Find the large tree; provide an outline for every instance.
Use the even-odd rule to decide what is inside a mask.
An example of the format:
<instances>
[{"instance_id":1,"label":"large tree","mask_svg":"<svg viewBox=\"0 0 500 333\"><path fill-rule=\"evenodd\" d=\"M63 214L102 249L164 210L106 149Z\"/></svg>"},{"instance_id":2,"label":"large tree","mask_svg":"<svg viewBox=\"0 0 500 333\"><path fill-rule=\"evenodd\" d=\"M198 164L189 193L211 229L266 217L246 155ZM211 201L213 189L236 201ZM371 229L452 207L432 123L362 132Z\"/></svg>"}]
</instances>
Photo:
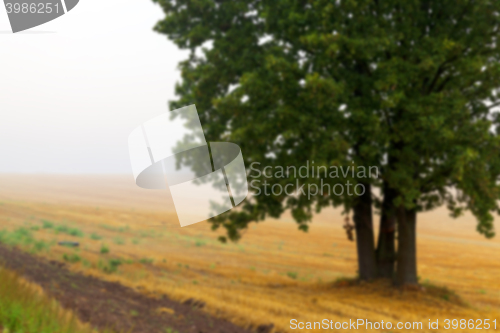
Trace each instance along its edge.
<instances>
[{"instance_id":1,"label":"large tree","mask_svg":"<svg viewBox=\"0 0 500 333\"><path fill-rule=\"evenodd\" d=\"M229 239L236 240L249 223L265 220L266 216L278 217L288 208L301 230L306 230L314 212L331 205L342 205L347 213L352 211L356 236L360 278L393 277L399 285L417 283L416 256L416 214L446 204L454 217L467 209L477 217L477 230L488 238L493 236L493 214L499 212L500 143L497 128L499 118L493 110L500 101L496 91L500 86L500 46L497 40L500 24L500 0L257 0L152 0L161 6L167 16L154 27L181 48L191 50L189 58L180 64L183 81L175 88L179 99L171 102L171 109L195 103L198 109L207 139L211 141L227 140L241 145L247 168L255 161L262 166L300 166L313 161L315 166L376 166L380 171L379 177L302 178L289 173L286 178L267 174L249 175L249 181L257 179L252 189L298 181L306 185L361 183L367 191L362 195L253 195L242 207L210 220L214 228L225 227ZM372 216L374 210L380 211L380 228L376 247Z\"/></svg>"}]
</instances>

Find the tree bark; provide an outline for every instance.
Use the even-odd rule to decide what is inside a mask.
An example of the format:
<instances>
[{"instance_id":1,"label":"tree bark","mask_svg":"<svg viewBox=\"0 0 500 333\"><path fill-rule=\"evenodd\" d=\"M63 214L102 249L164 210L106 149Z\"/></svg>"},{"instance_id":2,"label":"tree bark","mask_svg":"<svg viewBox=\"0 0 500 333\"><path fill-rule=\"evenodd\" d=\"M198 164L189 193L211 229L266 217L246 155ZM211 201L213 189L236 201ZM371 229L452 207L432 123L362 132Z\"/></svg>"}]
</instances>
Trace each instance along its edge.
<instances>
[{"instance_id":1,"label":"tree bark","mask_svg":"<svg viewBox=\"0 0 500 333\"><path fill-rule=\"evenodd\" d=\"M378 277L383 278L394 278L394 266L396 258L395 239L396 222L395 211L393 203L395 197L395 193L384 180L383 191L383 200L382 204L378 239L376 253L376 260Z\"/></svg>"},{"instance_id":2,"label":"tree bark","mask_svg":"<svg viewBox=\"0 0 500 333\"><path fill-rule=\"evenodd\" d=\"M410 285L414 285L418 284L417 274L416 251L416 211L407 209L403 207L398 207L397 212L398 234L398 244L396 284L400 286Z\"/></svg>"},{"instance_id":3,"label":"tree bark","mask_svg":"<svg viewBox=\"0 0 500 333\"><path fill-rule=\"evenodd\" d=\"M374 244L374 239L372 214L371 184L363 184L365 188L364 194L356 198L353 207L353 218L355 226L356 236L356 241L358 258L359 278L362 280L371 280L376 278L376 266Z\"/></svg>"}]
</instances>

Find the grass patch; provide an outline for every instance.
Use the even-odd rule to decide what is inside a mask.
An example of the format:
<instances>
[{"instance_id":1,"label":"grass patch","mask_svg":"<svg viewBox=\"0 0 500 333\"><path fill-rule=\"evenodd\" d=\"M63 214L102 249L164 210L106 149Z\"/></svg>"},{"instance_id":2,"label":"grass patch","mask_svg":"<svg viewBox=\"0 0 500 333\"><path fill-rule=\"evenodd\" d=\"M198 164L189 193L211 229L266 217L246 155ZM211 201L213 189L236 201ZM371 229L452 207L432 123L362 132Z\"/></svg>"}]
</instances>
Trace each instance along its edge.
<instances>
[{"instance_id":1,"label":"grass patch","mask_svg":"<svg viewBox=\"0 0 500 333\"><path fill-rule=\"evenodd\" d=\"M102 254L106 254L110 252L108 251L110 251L108 246L104 244L102 244L100 249L100 253Z\"/></svg>"},{"instance_id":2,"label":"grass patch","mask_svg":"<svg viewBox=\"0 0 500 333\"><path fill-rule=\"evenodd\" d=\"M446 287L434 285L430 283L422 283L421 286L424 287L427 293L437 298L439 298L452 303L463 306L467 306L464 300L454 291Z\"/></svg>"},{"instance_id":3,"label":"grass patch","mask_svg":"<svg viewBox=\"0 0 500 333\"><path fill-rule=\"evenodd\" d=\"M56 226L54 229L57 234L59 233L63 233L71 236L78 237L83 237L84 235L84 233L80 230L76 228L69 228L68 226L62 225L58 225L60 226Z\"/></svg>"},{"instance_id":4,"label":"grass patch","mask_svg":"<svg viewBox=\"0 0 500 333\"><path fill-rule=\"evenodd\" d=\"M11 232L4 230L0 231L0 243L12 246L22 246L35 253L43 250L47 250L51 247L49 244L41 240L36 240L33 236L31 231L23 227Z\"/></svg>"},{"instance_id":5,"label":"grass patch","mask_svg":"<svg viewBox=\"0 0 500 333\"><path fill-rule=\"evenodd\" d=\"M99 260L98 264L98 268L102 270L104 272L108 274L109 274L113 273L117 271L119 266L123 264L123 261L119 259L109 259L106 263L101 260Z\"/></svg>"},{"instance_id":6,"label":"grass patch","mask_svg":"<svg viewBox=\"0 0 500 333\"><path fill-rule=\"evenodd\" d=\"M52 332L65 333L91 333L93 330L80 324L73 313L64 310L54 301L41 293L37 289L20 278L16 273L0 268L0 327L2 327L4 332L18 333L23 332L52 333Z\"/></svg>"},{"instance_id":7,"label":"grass patch","mask_svg":"<svg viewBox=\"0 0 500 333\"><path fill-rule=\"evenodd\" d=\"M143 258L139 260L140 263L145 264L151 264L153 263L153 259L149 258Z\"/></svg>"},{"instance_id":8,"label":"grass patch","mask_svg":"<svg viewBox=\"0 0 500 333\"><path fill-rule=\"evenodd\" d=\"M35 240L32 246L31 251L32 252L37 253L35 252L47 251L50 249L50 245L42 240Z\"/></svg>"},{"instance_id":9,"label":"grass patch","mask_svg":"<svg viewBox=\"0 0 500 333\"><path fill-rule=\"evenodd\" d=\"M76 263L81 261L81 257L79 255L75 254L64 254L63 257L64 260L71 263Z\"/></svg>"},{"instance_id":10,"label":"grass patch","mask_svg":"<svg viewBox=\"0 0 500 333\"><path fill-rule=\"evenodd\" d=\"M83 237L84 235L84 233L80 230L76 228L73 228L68 231L68 233L69 235L77 237Z\"/></svg>"},{"instance_id":11,"label":"grass patch","mask_svg":"<svg viewBox=\"0 0 500 333\"><path fill-rule=\"evenodd\" d=\"M42 220L41 223L42 221L42 228L46 229L50 229L54 227L54 223L50 221L46 220Z\"/></svg>"},{"instance_id":12,"label":"grass patch","mask_svg":"<svg viewBox=\"0 0 500 333\"><path fill-rule=\"evenodd\" d=\"M296 272L287 272L286 275L291 278L293 279L297 279L298 275Z\"/></svg>"},{"instance_id":13,"label":"grass patch","mask_svg":"<svg viewBox=\"0 0 500 333\"><path fill-rule=\"evenodd\" d=\"M99 226L107 230L111 231L120 232L124 232L129 230L129 226L128 225L126 226L115 227L113 226L103 224Z\"/></svg>"},{"instance_id":14,"label":"grass patch","mask_svg":"<svg viewBox=\"0 0 500 333\"><path fill-rule=\"evenodd\" d=\"M171 328L166 328L165 331L165 333L178 333L177 331Z\"/></svg>"},{"instance_id":15,"label":"grass patch","mask_svg":"<svg viewBox=\"0 0 500 333\"><path fill-rule=\"evenodd\" d=\"M69 228L67 226L63 225L58 225L60 226L57 226L53 229L57 232L55 233L67 233L69 232Z\"/></svg>"},{"instance_id":16,"label":"grass patch","mask_svg":"<svg viewBox=\"0 0 500 333\"><path fill-rule=\"evenodd\" d=\"M152 237L152 238L156 236L156 234L154 230L149 230L151 231L140 231L139 234L140 237L145 238Z\"/></svg>"},{"instance_id":17,"label":"grass patch","mask_svg":"<svg viewBox=\"0 0 500 333\"><path fill-rule=\"evenodd\" d=\"M116 237L118 238L114 238L114 240L113 240L115 244L119 245L123 245L125 242L122 238Z\"/></svg>"},{"instance_id":18,"label":"grass patch","mask_svg":"<svg viewBox=\"0 0 500 333\"><path fill-rule=\"evenodd\" d=\"M101 236L95 233L92 233L90 236L91 239L96 240L101 240L102 238Z\"/></svg>"}]
</instances>

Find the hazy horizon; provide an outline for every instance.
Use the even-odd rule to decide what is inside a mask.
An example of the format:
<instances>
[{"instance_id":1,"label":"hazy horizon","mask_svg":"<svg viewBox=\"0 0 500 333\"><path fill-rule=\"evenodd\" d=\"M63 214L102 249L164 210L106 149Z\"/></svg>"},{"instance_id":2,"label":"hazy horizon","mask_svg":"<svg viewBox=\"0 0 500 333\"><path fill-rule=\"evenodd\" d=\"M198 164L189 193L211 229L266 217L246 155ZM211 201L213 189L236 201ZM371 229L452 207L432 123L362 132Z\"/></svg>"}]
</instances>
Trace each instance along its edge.
<instances>
[{"instance_id":1,"label":"hazy horizon","mask_svg":"<svg viewBox=\"0 0 500 333\"><path fill-rule=\"evenodd\" d=\"M21 33L12 34L6 11L3 6L0 10L0 43L2 50L0 57L0 112L2 119L0 126L0 154L2 158L0 173L47 174L132 174L128 153L128 135L133 129L152 117L168 111L167 101L174 99L174 86L181 77L176 65L187 56L165 37L153 31L154 24L164 16L160 7L149 1L142 2L110 0L105 2L94 0L81 1L72 11L55 20Z\"/></svg>"}]
</instances>

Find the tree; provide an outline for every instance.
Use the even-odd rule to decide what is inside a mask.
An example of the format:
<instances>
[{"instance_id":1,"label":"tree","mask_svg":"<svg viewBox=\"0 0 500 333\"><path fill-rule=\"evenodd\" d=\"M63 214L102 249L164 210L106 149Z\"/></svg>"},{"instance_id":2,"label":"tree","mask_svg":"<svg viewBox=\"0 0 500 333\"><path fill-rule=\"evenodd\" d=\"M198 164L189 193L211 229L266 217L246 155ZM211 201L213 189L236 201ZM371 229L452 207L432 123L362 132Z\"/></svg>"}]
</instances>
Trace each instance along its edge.
<instances>
[{"instance_id":1,"label":"tree","mask_svg":"<svg viewBox=\"0 0 500 333\"><path fill-rule=\"evenodd\" d=\"M314 161L314 166L376 166L380 171L380 178L308 178L255 175L261 182L253 188L255 192L269 186L297 181L306 186L334 185L347 182L364 185L364 195L257 195L246 201L242 207L210 220L214 229L224 226L230 239L236 240L249 223L261 221L267 216L278 217L288 208L300 229L306 231L313 212L331 205L344 207L346 212L352 211L356 234L360 278L393 277L398 285L417 284L416 253L416 229L417 213L446 204L454 218L469 209L478 220L477 230L487 237L493 237L493 214L498 212L500 160L499 154L498 117L493 108L500 102L496 92L500 84L500 46L498 42L500 2L493 0L407 0L256 0L236 1L214 0L152 0L161 6L166 15L154 28L182 48L191 50L189 58L180 64L182 81L176 88L178 99L170 103L172 109L195 103L209 141L228 140L241 145L247 167L256 162L274 167L304 165L305 161ZM380 229L375 249L372 214L374 209L380 211Z\"/></svg>"}]
</instances>

